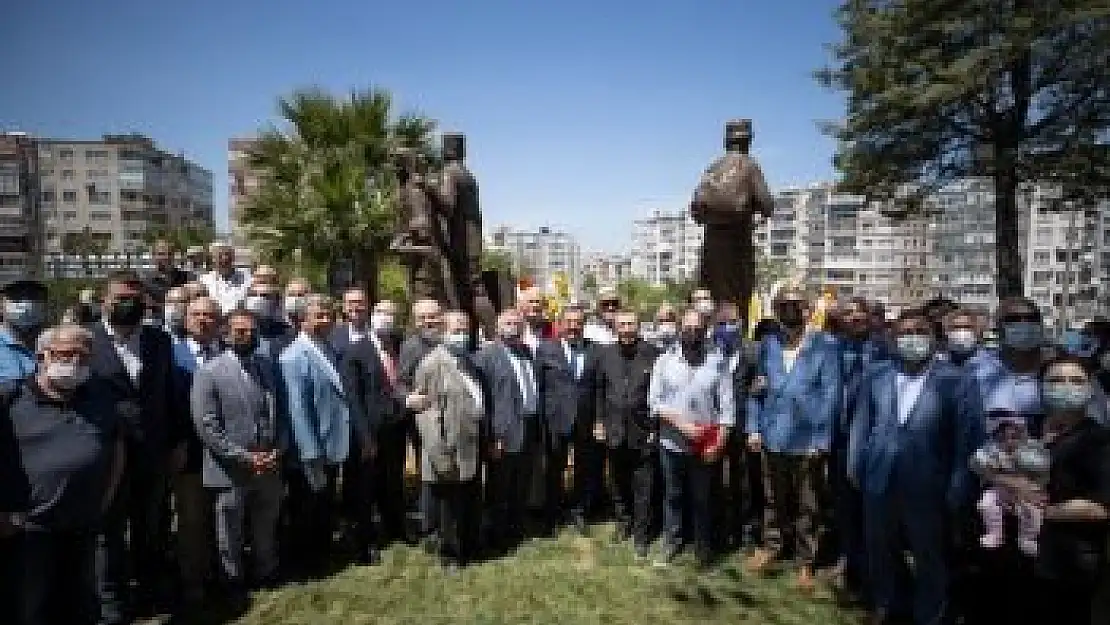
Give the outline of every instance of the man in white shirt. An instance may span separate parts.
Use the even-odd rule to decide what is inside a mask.
[[[246,271],[236,268],[234,263],[235,257],[234,249],[230,244],[222,242],[216,242],[209,247],[215,264],[213,270],[201,276],[198,281],[205,286],[210,296],[214,298],[219,304],[223,314],[227,314],[241,305],[245,298],[251,282],[250,277]]]

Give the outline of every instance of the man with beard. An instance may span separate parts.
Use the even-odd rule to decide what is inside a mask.
[[[747,562],[751,570],[760,571],[787,550],[795,552],[800,565],[796,582],[801,589],[810,590],[814,585],[813,571],[822,525],[821,509],[826,500],[826,468],[836,417],[842,407],[841,367],[835,343],[822,331],[806,331],[809,306],[803,292],[790,287],[781,290],[773,304],[782,332],[765,335],[760,346],[757,386],[761,389],[757,404],[747,415],[748,444],[752,450],[764,452],[767,502],[764,521],[764,547],[756,551]]]
[[[652,369],[660,351],[639,337],[639,321],[634,312],[622,311],[615,316],[618,343],[600,348],[597,393],[600,403],[598,437],[607,445],[613,490],[612,494],[617,522],[617,539],[621,541],[632,538],[637,558],[647,558],[652,535],[654,517],[653,496],[658,465],[658,423],[652,416],[647,401]]]

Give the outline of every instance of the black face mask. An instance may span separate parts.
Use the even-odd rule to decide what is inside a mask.
[[[228,343],[230,350],[238,356],[243,357],[249,356],[254,353],[258,345],[258,341],[256,337],[252,337],[248,340],[241,340]]]
[[[99,312],[92,304],[82,303],[77,306],[76,315],[78,323],[85,324],[96,322],[99,318]]]
[[[785,326],[791,328],[796,328],[804,324],[804,317],[802,307],[794,304],[781,305],[777,310],[777,316],[780,323]]]
[[[145,307],[143,301],[137,297],[125,297],[117,300],[111,307],[109,321],[114,325],[125,326],[136,326],[141,322],[145,313]]]
[[[701,330],[682,330],[680,334],[680,341],[684,349],[696,349],[701,347],[705,341],[705,332]]]

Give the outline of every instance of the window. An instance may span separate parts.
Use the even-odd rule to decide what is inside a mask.
[[[109,212],[90,212],[89,217],[90,221],[111,221],[113,215]]]
[[[1051,260],[1051,255],[1049,251],[1045,250],[1035,250],[1033,254],[1033,262],[1041,264],[1045,263],[1049,263]]]
[[[77,200],[77,192],[73,190],[64,190],[62,196],[63,202],[70,203],[75,203]]]
[[[63,214],[63,219],[66,221],[73,221],[77,219],[77,211],[65,211]]]
[[[0,195],[0,207],[5,208],[18,207],[22,205],[22,197],[19,195]]]
[[[86,178],[91,179],[108,178],[111,174],[110,170],[105,169],[91,169],[86,171]]]
[[[105,150],[85,150],[85,161],[88,163],[99,163],[109,159],[110,153]]]
[[[54,169],[50,168],[40,168],[39,172],[40,178],[51,178],[54,174]]]
[[[130,202],[139,202],[142,198],[142,194],[137,191],[132,191],[124,190],[120,192],[120,197],[121,201]]]
[[[41,201],[44,203],[54,203],[56,198],[56,194],[54,190],[43,190],[41,193]]]
[[[62,160],[72,160],[74,157],[74,151],[71,149],[65,148],[67,149],[60,149],[58,153],[58,158]]]
[[[61,178],[64,180],[70,180],[74,179],[75,175],[75,171],[71,169],[66,169],[61,171]]]

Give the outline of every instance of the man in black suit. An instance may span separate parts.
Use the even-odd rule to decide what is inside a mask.
[[[488,411],[491,415],[488,433],[486,499],[488,517],[486,522],[487,538],[494,547],[504,549],[524,538],[524,514],[531,483],[533,460],[542,445],[541,401],[534,360],[524,341],[524,322],[518,310],[510,309],[500,314],[497,322],[498,340],[484,347],[477,355],[476,363],[486,380],[490,391]]]
[[[358,342],[365,340],[371,332],[369,321],[369,301],[366,291],[361,288],[351,288],[344,292],[342,300],[343,323],[337,323],[329,341],[338,356],[341,360],[350,346]]]
[[[650,413],[648,400],[651,372],[660,350],[640,337],[639,322],[634,312],[618,312],[613,319],[618,343],[602,347],[599,359],[597,391],[603,405],[596,434],[608,448],[609,468],[613,486],[613,499],[618,524],[616,538],[622,541],[632,537],[637,557],[646,558],[651,540],[654,516],[653,499],[658,468],[657,421]]]
[[[188,419],[187,400],[180,396],[180,386],[175,384],[171,339],[163,330],[142,324],[145,308],[142,280],[133,271],[119,271],[109,277],[103,300],[102,322],[92,324],[93,342],[90,365],[92,375],[103,380],[126,437],[126,469],[116,497],[106,514],[98,541],[98,577],[103,625],[113,625],[130,622],[136,607],[145,610],[155,607],[155,584],[164,577],[163,557],[167,541],[159,521],[163,518],[168,475],[183,468],[186,457],[186,434],[192,426]],[[129,603],[127,572],[129,555],[138,584],[139,594]]]
[[[543,339],[537,344],[536,359],[544,424],[546,462],[544,468],[547,530],[553,532],[559,520],[567,516],[581,534],[587,532],[586,516],[597,502],[602,480],[604,453],[592,435],[597,415],[597,360],[598,346],[582,337],[586,319],[583,311],[577,307],[564,310],[561,321],[561,337],[553,340]],[[574,451],[574,496],[565,501],[565,476],[569,450],[572,443]]]
[[[173,262],[173,246],[167,239],[157,239],[151,249],[153,267],[143,274],[144,287],[150,300],[155,306],[160,307],[164,304],[169,289],[183,286],[193,279],[189,273],[175,266]]]
[[[392,301],[377,302],[372,316],[374,321],[365,338],[349,344],[344,353],[341,367],[351,402],[351,416],[355,435],[351,440],[358,453],[351,453],[345,471],[352,478],[345,481],[345,500],[350,504],[349,511],[356,519],[360,555],[365,563],[377,563],[380,544],[398,540],[407,540],[405,525],[404,475],[406,456],[406,411],[404,405],[404,389],[399,379],[398,362],[400,339],[391,321],[396,308]],[[374,505],[380,515],[382,535],[378,534],[372,518]]]

